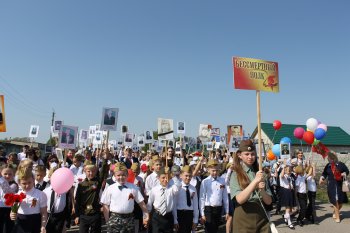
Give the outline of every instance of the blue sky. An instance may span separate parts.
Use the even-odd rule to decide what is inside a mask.
[[[83,129],[100,122],[102,107],[119,107],[118,133],[112,133],[111,138],[118,136],[120,125],[127,124],[132,132],[139,133],[145,130],[156,129],[158,117],[171,118],[175,121],[186,121],[188,136],[197,136],[199,124],[209,123],[224,130],[228,124],[242,124],[247,134],[256,128],[256,100],[255,91],[233,89],[232,56],[251,57],[279,62],[280,93],[261,93],[261,122],[272,122],[277,119],[290,124],[304,124],[308,118],[313,117],[330,126],[339,126],[350,133],[348,98],[350,82],[348,64],[350,60],[349,1],[266,1],[192,0],[167,1],[163,0],[133,1],[112,0],[98,1],[84,0],[32,1],[0,1],[0,93],[4,93],[7,122],[7,133],[0,133],[0,137],[27,137],[31,123],[40,125],[39,142],[48,140],[52,108],[56,113],[56,119]]]

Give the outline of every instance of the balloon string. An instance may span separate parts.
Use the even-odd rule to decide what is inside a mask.
[[[277,130],[275,130],[274,135],[272,139],[272,143],[274,144],[274,140]]]

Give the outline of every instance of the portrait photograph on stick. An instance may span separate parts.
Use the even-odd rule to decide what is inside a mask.
[[[38,136],[39,130],[39,126],[37,125],[31,125],[29,133],[29,137],[32,138],[37,138]]]
[[[160,139],[164,139],[168,140],[169,139],[173,139],[173,119],[170,119],[158,118],[158,138]]]
[[[75,146],[76,142],[78,133],[78,127],[72,126],[62,125],[61,128],[59,135],[59,148],[64,149],[74,149],[77,147]]]
[[[102,113],[101,126],[100,130],[105,130],[116,131],[117,125],[118,113],[119,109],[117,108],[105,108],[107,107],[103,108]]]

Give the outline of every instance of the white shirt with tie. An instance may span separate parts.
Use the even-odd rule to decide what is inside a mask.
[[[223,203],[224,208],[226,215],[228,212],[228,195],[225,183],[225,179],[221,178],[223,177],[218,177],[215,179],[211,176],[208,177],[202,181],[200,189],[200,212],[202,216],[206,216],[204,214],[204,210],[205,206],[210,206],[215,207],[222,206]]]
[[[135,185],[127,182],[123,185],[122,185],[117,182],[107,187],[105,195],[103,195],[101,199],[101,203],[109,206],[110,211],[115,213],[122,214],[127,214],[132,213],[134,209],[134,206],[135,200],[137,204],[138,203],[142,202],[144,199],[138,187]]]
[[[182,182],[182,186],[179,190],[179,191],[175,197],[175,208],[173,209],[174,223],[178,225],[177,216],[177,210],[193,210],[193,223],[198,223],[199,212],[198,207],[198,197],[196,188],[190,184],[186,185],[186,184]],[[191,203],[190,207],[187,205],[186,187],[187,185],[190,193]]]
[[[174,200],[177,193],[178,193],[181,186],[181,183],[176,180],[174,185],[165,187],[161,186],[160,184],[151,189],[151,191],[149,195],[149,199],[147,205],[148,210],[150,213],[153,207],[157,212],[159,212],[161,204],[162,198],[161,196],[163,187],[165,190],[166,209],[166,213],[172,212],[172,211],[174,207]]]
[[[56,193],[55,194],[53,205],[53,212],[56,213],[60,213],[65,210],[64,209],[66,205],[66,193],[60,195]],[[51,197],[53,190],[51,186],[48,187],[43,190],[47,198],[47,209],[48,213],[51,213]]]
[[[155,172],[151,173],[146,179],[145,184],[145,193],[148,197],[149,196],[152,189],[154,187],[158,185],[160,185],[160,184],[157,173]]]

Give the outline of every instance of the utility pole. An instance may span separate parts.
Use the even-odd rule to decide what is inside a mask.
[[[53,108],[52,117],[51,126],[54,126],[54,124],[55,112]],[[52,139],[52,135],[50,131],[50,141]]]

